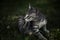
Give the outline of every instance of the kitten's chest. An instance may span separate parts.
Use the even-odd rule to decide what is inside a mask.
[[[40,21],[34,21],[33,25],[39,25]]]
[[[45,20],[41,21],[35,21],[33,24],[33,25],[38,26],[39,26],[39,28],[46,24],[48,22]]]

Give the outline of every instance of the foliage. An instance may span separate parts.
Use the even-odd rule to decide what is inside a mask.
[[[46,14],[48,22],[47,27],[50,31],[50,33],[49,40],[60,40],[59,36],[60,38],[60,26],[59,28],[60,24],[60,13],[59,9],[60,11],[59,0],[2,0],[0,3],[1,4],[0,15],[0,39],[3,40],[29,40],[31,37],[23,35],[19,32],[17,22],[19,16],[21,15],[25,15],[28,8],[28,4],[31,3],[32,6],[36,7],[41,10],[42,10],[44,14]],[[35,40],[36,40],[35,37],[32,36],[32,39]]]

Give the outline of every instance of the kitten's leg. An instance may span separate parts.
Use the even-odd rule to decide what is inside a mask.
[[[49,33],[49,31],[46,27],[46,25],[43,26],[43,31],[46,31],[44,32]]]
[[[37,32],[36,35],[39,39],[44,40],[48,40],[39,32]]]
[[[39,29],[34,29],[34,35],[36,35],[39,39],[44,40],[48,40],[40,33]]]

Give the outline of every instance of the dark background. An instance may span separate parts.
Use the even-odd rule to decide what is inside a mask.
[[[48,23],[47,22],[47,27],[50,31],[50,35],[49,39],[52,40],[60,40],[60,1],[58,0],[1,0],[0,3],[0,40],[28,40],[29,38],[29,36],[27,37],[22,36],[19,31],[18,28],[17,24],[17,20],[20,15],[25,15],[26,13],[27,8],[28,10],[28,5],[29,3],[33,6],[38,8],[43,11],[43,15],[44,13],[47,17]]]

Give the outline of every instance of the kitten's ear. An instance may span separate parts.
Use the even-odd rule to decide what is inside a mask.
[[[39,10],[37,9],[36,8],[36,13],[39,14]]]
[[[29,9],[31,9],[31,6],[29,2]]]

